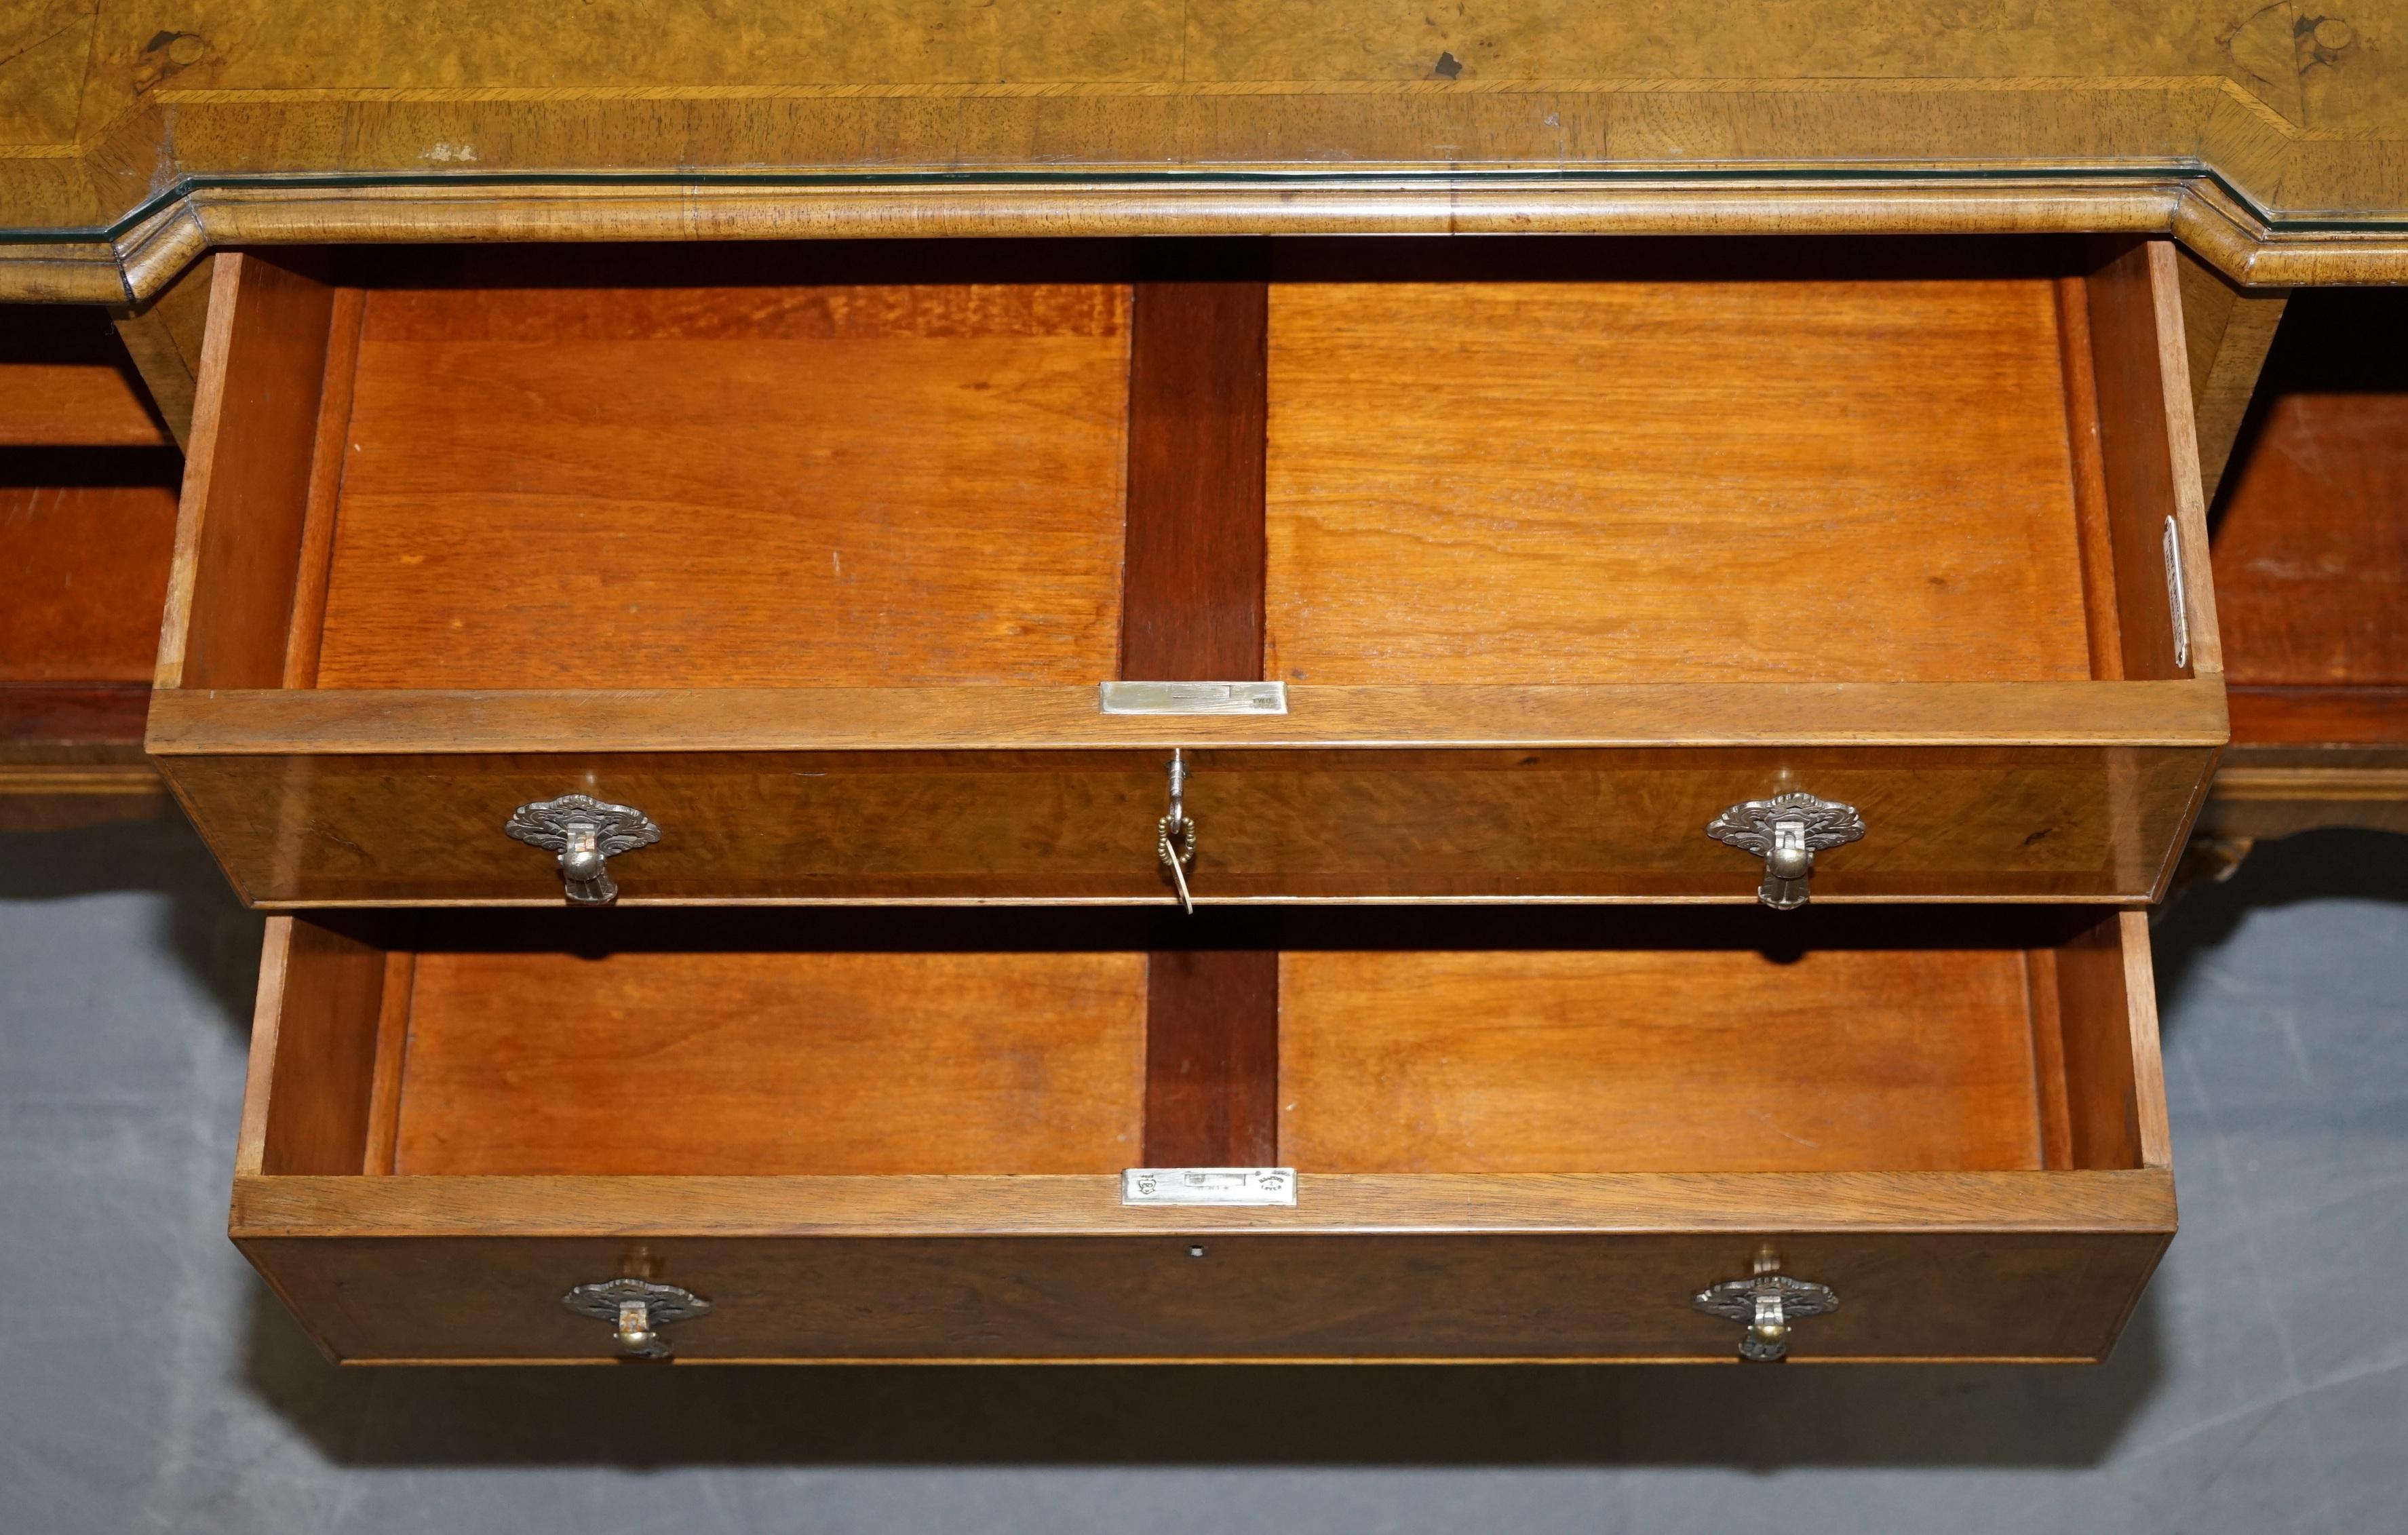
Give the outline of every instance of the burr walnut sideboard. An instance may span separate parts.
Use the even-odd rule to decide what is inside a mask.
[[[93,308],[0,306],[0,830],[42,829],[172,813],[166,794],[141,750],[160,610],[168,579],[181,460],[175,441],[150,404],[104,311]]]
[[[124,439],[22,426],[24,328],[0,333],[3,544],[36,600],[0,616],[0,790],[136,776],[133,723],[166,780],[268,928],[231,1227],[245,1253],[339,1359],[2092,1359],[2108,1349],[2176,1223],[2143,921],[2194,822],[2229,839],[2385,812],[2402,765],[2386,612],[2397,384],[2286,341],[2291,394],[2241,420],[2288,285],[2408,280],[2408,184],[2392,21],[2145,2],[1950,25],[1921,5],[1697,7],[1671,32],[1555,0],[1498,16],[1342,4],[1301,21],[1248,0],[849,8],[750,5],[628,36],[622,17],[466,0],[444,28],[402,7],[360,16],[337,63],[308,7],[232,0],[185,28],[100,0],[66,40],[0,64],[0,297],[109,306],[156,411],[99,390]],[[2239,435],[2215,538],[2232,601],[2234,755],[2204,508]],[[155,673],[126,639],[167,593]],[[172,441],[193,450],[167,562]]]
[[[1378,899],[2149,901],[2162,893],[2227,734],[2174,250],[2164,241],[2014,240],[1062,242],[294,251],[219,256],[148,748],[245,897],[262,906],[887,900],[1128,902]]]
[[[1797,1359],[2086,1360],[2105,1354],[2175,1227],[2144,918],[2089,907],[1816,908],[1801,912],[1655,906],[1613,912],[1298,908],[1281,913],[1018,911],[337,912],[271,918],[235,1188],[232,1235],[330,1355],[347,1361],[595,1361],[667,1352],[683,1360],[1137,1359],[1726,1360],[1784,1347]],[[1169,1178],[1247,1179],[1287,1198],[1246,1206],[1147,1204],[1140,1166]]]

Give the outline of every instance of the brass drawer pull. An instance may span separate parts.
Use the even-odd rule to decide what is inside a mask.
[[[1816,853],[1860,839],[1866,833],[1864,821],[1855,806],[1823,799],[1809,793],[1794,792],[1734,805],[1714,818],[1706,828],[1707,836],[1766,859],[1766,873],[1758,892],[1762,903],[1776,910],[1793,910],[1809,902],[1808,881]]]
[[[1785,1358],[1791,1324],[1799,1319],[1828,1313],[1838,1308],[1838,1298],[1829,1286],[1781,1274],[1779,1255],[1766,1247],[1756,1255],[1751,1278],[1718,1283],[1696,1294],[1691,1304],[1699,1312],[1742,1323],[1745,1328],[1738,1347],[1742,1359],[1757,1362],[1775,1362]]]
[[[1168,812],[1158,822],[1156,852],[1166,878],[1173,883],[1182,911],[1192,914],[1195,907],[1186,879],[1193,867],[1197,850],[1197,827],[1184,811],[1183,793],[1186,771],[1182,752],[1176,750],[1168,767]]]
[[[623,1278],[576,1285],[562,1298],[562,1305],[576,1314],[615,1324],[615,1341],[624,1356],[664,1358],[672,1351],[662,1330],[669,1325],[706,1316],[712,1311],[710,1302],[681,1287],[638,1278]]]
[[[511,814],[504,829],[513,839],[555,852],[568,904],[607,905],[616,900],[619,889],[606,868],[608,858],[659,841],[660,827],[634,807],[607,803],[582,794],[567,794],[550,800],[523,804]]]

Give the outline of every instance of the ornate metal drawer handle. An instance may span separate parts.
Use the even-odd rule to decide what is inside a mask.
[[[665,1357],[672,1351],[661,1329],[670,1325],[705,1316],[712,1310],[710,1302],[681,1287],[638,1278],[623,1278],[576,1285],[562,1298],[562,1304],[573,1313],[615,1324],[615,1340],[622,1353],[630,1356]]]
[[[1193,867],[1197,850],[1197,827],[1184,811],[1183,792],[1186,774],[1182,752],[1176,750],[1168,767],[1168,812],[1159,821],[1157,830],[1157,856],[1166,878],[1173,883],[1182,911],[1193,914],[1194,904],[1186,878]]]
[[[1828,1313],[1837,1309],[1840,1300],[1829,1286],[1781,1274],[1779,1255],[1768,1248],[1756,1253],[1752,1278],[1718,1283],[1698,1293],[1692,1299],[1695,1310],[1742,1324],[1745,1328],[1738,1347],[1742,1359],[1770,1363],[1785,1358],[1791,1324],[1799,1319]]]
[[[1763,904],[1777,910],[1791,910],[1809,903],[1808,881],[1816,853],[1861,839],[1866,829],[1861,815],[1852,804],[1824,800],[1810,793],[1795,792],[1734,805],[1714,818],[1705,829],[1710,838],[1765,858],[1767,871],[1758,892]]]
[[[659,841],[662,831],[651,819],[633,807],[604,802],[581,794],[567,794],[552,799],[522,805],[511,814],[504,829],[512,839],[555,852],[568,904],[607,905],[617,899],[618,887],[606,869],[608,858]]]

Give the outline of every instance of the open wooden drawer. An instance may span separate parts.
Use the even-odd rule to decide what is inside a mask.
[[[1732,1359],[1747,1328],[1695,1302],[1765,1262],[1837,1298],[1835,1312],[1785,1317],[1797,1359],[2090,1360],[2106,1354],[2175,1227],[2144,919],[2082,907],[1928,908],[1901,914],[1823,907],[1794,916],[1666,908],[1616,914],[1327,909],[1168,919],[1139,913],[856,911],[802,923],[770,914],[351,912],[271,919],[231,1217],[234,1239],[326,1350],[340,1360],[598,1361],[621,1356],[606,1286],[617,1282],[680,1359]],[[1125,1205],[1128,1168],[1292,1168],[1292,1207]],[[643,1308],[681,1291],[710,1309],[670,1326]]]
[[[2218,501],[2213,552],[2228,617],[2233,742],[2219,772],[2200,829],[2243,840],[2334,825],[2408,831],[2408,295],[2389,290],[2310,290],[2292,296]]]
[[[560,842],[592,837],[576,895],[642,901],[1164,900],[1168,765],[1182,751],[1199,899],[1757,899],[1765,839],[1794,838],[1822,898],[2134,902],[2159,893],[2226,732],[2184,366],[2171,247],[2158,243],[1568,240],[1146,247],[1102,242],[371,252],[221,259],[150,748],[245,897],[262,906],[561,901]],[[1098,685],[1111,681],[1277,684],[1169,690],[1110,713]],[[1747,808],[1794,793],[1834,803],[1828,813]]]
[[[142,736],[173,544],[181,456],[152,409],[105,311],[84,308],[0,305],[0,830],[31,830],[172,813],[171,800],[142,753]]]

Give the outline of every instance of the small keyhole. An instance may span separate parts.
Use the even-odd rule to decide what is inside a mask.
[[[1206,1248],[1201,1245],[1191,1245],[1187,1250],[1188,1256],[1195,1259],[1203,1259],[1206,1255]]]

